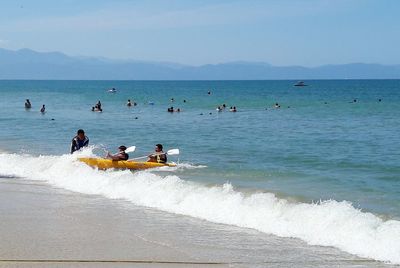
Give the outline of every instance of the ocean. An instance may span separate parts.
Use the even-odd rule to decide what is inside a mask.
[[[99,195],[112,199],[123,199],[135,205],[223,224],[252,229],[277,236],[297,238],[311,245],[330,246],[361,257],[400,265],[400,80],[309,80],[306,87],[294,87],[295,81],[54,81],[2,80],[0,84],[0,177],[17,180],[22,179],[47,182],[50,187],[60,188],[82,194]],[[136,152],[129,154],[131,158],[144,156],[153,151],[155,144],[162,143],[166,150],[180,148],[180,156],[170,156],[168,160],[180,163],[178,167],[139,172],[95,170],[77,161],[77,156],[68,154],[70,143],[79,128],[85,129],[91,146],[79,155],[104,156],[106,151],[116,152],[119,145],[136,146]],[[103,112],[92,112],[91,108],[100,100]],[[25,99],[30,99],[33,107],[27,111],[24,107]],[[167,113],[167,108],[172,106],[182,112]],[[126,107],[127,99],[138,104],[133,107]],[[39,113],[42,103],[47,106],[44,114]],[[219,112],[215,109],[224,104],[227,108]],[[229,112],[231,106],[237,107],[237,112]],[[117,88],[116,94],[107,91],[111,88]]]

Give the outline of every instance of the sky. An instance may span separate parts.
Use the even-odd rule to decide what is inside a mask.
[[[400,64],[400,15],[400,0],[286,0],[241,1],[207,0],[198,1],[186,0],[149,0],[145,1],[111,0],[1,0],[0,5],[0,47],[13,50],[27,48],[42,52],[59,51],[71,56],[90,56],[114,59],[173,62],[190,65],[214,64],[237,61],[265,62],[279,66],[299,65],[309,67],[330,64],[362,63]]]

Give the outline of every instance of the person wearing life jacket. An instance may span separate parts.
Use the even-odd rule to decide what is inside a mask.
[[[162,163],[166,163],[167,161],[167,157],[166,153],[163,152],[163,146],[160,144],[156,144],[155,151],[155,153],[148,155],[148,159],[149,158],[147,162],[153,162]]]
[[[106,158],[113,159],[111,160],[118,161],[125,161],[129,159],[129,155],[124,151],[128,148],[126,146],[122,145],[118,147],[119,151],[118,153],[113,155],[108,152],[107,153]]]
[[[77,131],[77,135],[72,139],[70,152],[71,154],[78,150],[79,150],[84,147],[87,147],[89,143],[89,139],[85,134],[84,130],[80,129]]]

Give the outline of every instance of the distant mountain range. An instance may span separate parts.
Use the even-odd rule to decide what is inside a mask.
[[[299,66],[291,66],[279,67],[261,62],[233,62],[217,64],[210,64],[199,66],[191,66],[173,63],[126,60],[112,60],[103,58],[87,57],[71,57],[59,52],[42,53],[27,49],[23,49],[15,51],[0,48],[0,79],[48,79],[83,80],[255,80],[290,79],[296,80],[315,79],[400,79],[400,65],[386,65],[357,63],[338,65],[327,65],[310,68]]]

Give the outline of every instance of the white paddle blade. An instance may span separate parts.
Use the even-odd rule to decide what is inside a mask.
[[[169,155],[179,155],[180,152],[179,149],[170,149],[172,150],[168,150],[167,153]]]
[[[128,147],[125,151],[126,153],[130,153],[135,151],[136,150],[136,146],[132,146]]]

